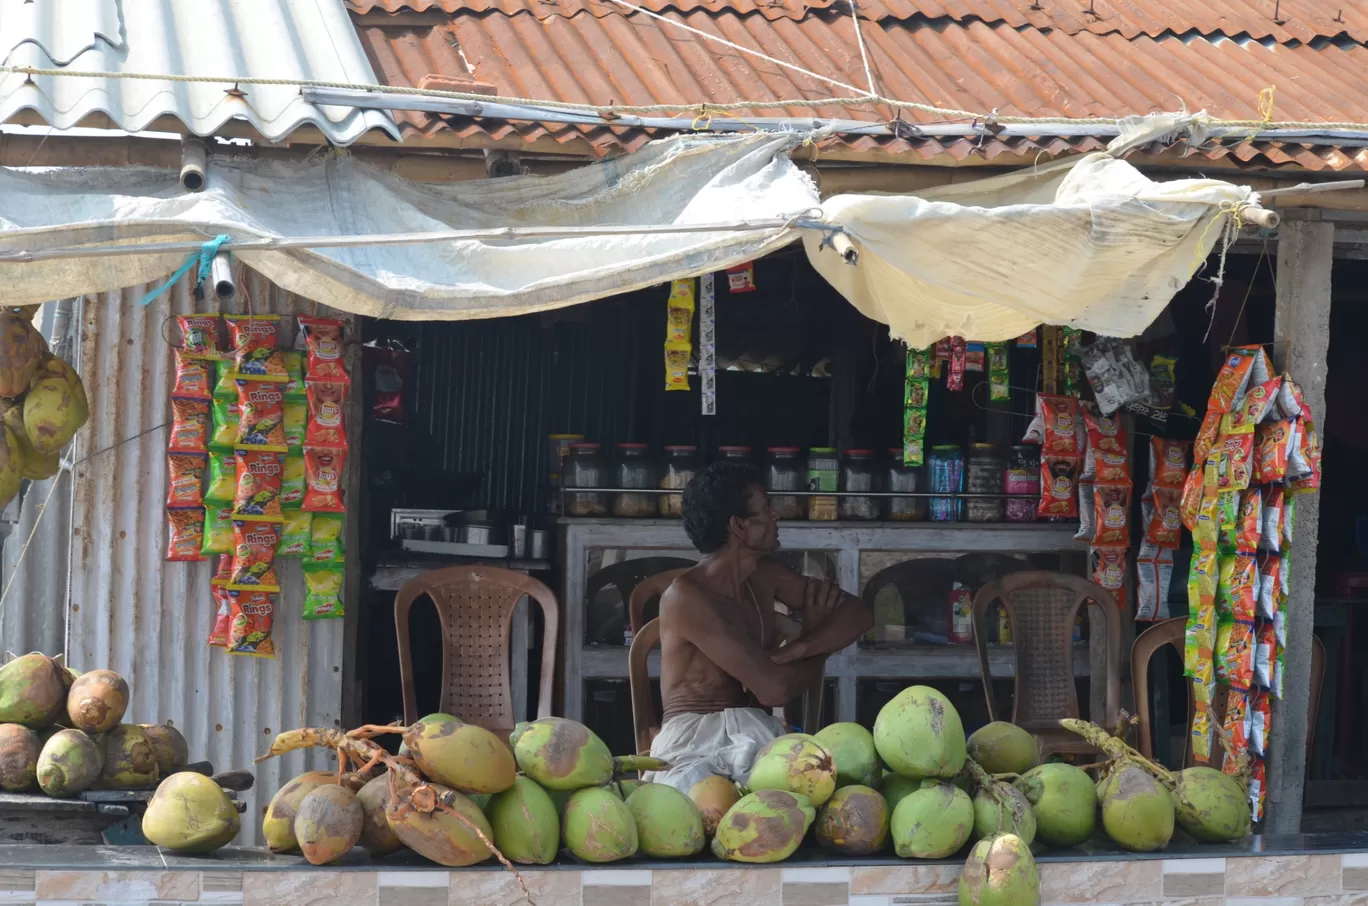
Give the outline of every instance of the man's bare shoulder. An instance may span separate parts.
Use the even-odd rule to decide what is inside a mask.
[[[705,586],[691,570],[676,578],[660,597],[660,611],[662,618],[667,617],[672,620],[686,619],[697,614],[701,609],[718,610],[720,603],[716,594]]]

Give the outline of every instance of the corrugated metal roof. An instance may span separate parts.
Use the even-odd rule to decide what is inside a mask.
[[[1268,46],[1252,40],[1102,35],[1016,27],[967,19],[963,23],[886,21],[861,25],[879,90],[884,96],[973,111],[998,111],[1001,115],[1079,117],[1158,112],[1183,107],[1230,119],[1256,119],[1259,91],[1274,84],[1276,119],[1322,121],[1362,118],[1366,98],[1346,74],[1368,67],[1368,48],[1355,44]],[[511,14],[454,12],[425,22],[365,17],[358,28],[377,71],[388,84],[415,85],[430,73],[494,84],[500,95],[597,104],[691,104],[833,97],[840,89],[638,14],[543,16],[524,11]],[[859,86],[865,80],[850,17],[822,11],[797,20],[701,9],[664,16],[819,74]],[[523,123],[486,123],[413,112],[395,112],[406,133],[431,136],[450,128],[463,137],[559,144],[567,152],[603,154],[637,147],[651,136],[640,130]],[[1100,141],[961,140],[849,137],[833,143],[854,154],[997,159],[1099,149]],[[1245,142],[1195,149],[1184,146],[1163,153],[1334,169],[1359,166],[1368,158],[1354,151]],[[887,122],[893,111],[833,104],[815,108],[754,107],[751,115],[849,118]],[[905,120],[927,122],[931,115],[904,111]]]
[[[4,0],[0,26],[0,57],[6,65],[85,71],[313,79],[372,84],[376,81],[343,5],[332,0],[69,0],[34,3]],[[267,141],[281,141],[301,125],[314,125],[336,144],[347,145],[372,128],[395,134],[393,124],[383,112],[317,106],[302,99],[297,86],[246,85],[237,93],[233,85],[222,83],[46,76],[0,73],[0,122],[9,122],[25,111],[34,111],[42,121],[61,130],[79,125],[104,125],[102,114],[118,128],[136,132],[150,127],[171,128],[163,117],[172,117],[196,135],[210,136],[232,119],[247,120]]]
[[[174,724],[186,737],[193,760],[210,759],[217,769],[248,768],[279,731],[303,726],[336,726],[340,721],[343,649],[343,620],[302,622],[304,591],[299,561],[280,559],[282,586],[273,632],[277,655],[272,659],[228,655],[205,644],[216,610],[210,590],[211,563],[165,562],[166,442],[175,359],[163,331],[171,316],[203,309],[182,281],[168,294],[145,307],[137,303],[147,286],[89,298],[83,308],[81,369],[91,404],[91,419],[75,440],[74,503],[68,530],[73,535],[67,661],[78,669],[110,668],[124,677],[132,690],[127,722]],[[260,842],[261,811],[283,781],[304,770],[328,768],[329,754],[318,751],[292,754],[255,767],[256,785],[248,795],[240,843]],[[309,310],[249,270],[248,285],[256,312],[286,313]]]

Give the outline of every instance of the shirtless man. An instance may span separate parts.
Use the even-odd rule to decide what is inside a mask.
[[[745,784],[759,749],[788,730],[768,709],[786,706],[823,675],[826,658],[855,641],[873,625],[872,611],[863,601],[828,582],[807,578],[764,557],[778,549],[777,519],[755,469],[725,461],[705,468],[683,491],[683,516],[686,533],[705,558],[668,587],[660,602],[663,726],[650,752],[672,766],[645,779],[671,785],[687,793],[692,785],[712,773]],[[803,625],[799,638],[782,647],[775,603],[782,603]]]

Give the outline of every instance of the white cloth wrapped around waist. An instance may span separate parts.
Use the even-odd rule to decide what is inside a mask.
[[[644,781],[670,785],[687,794],[693,785],[710,775],[721,775],[743,785],[747,782],[757,754],[769,742],[787,732],[783,722],[768,712],[757,708],[735,708],[706,714],[688,713],[675,715],[666,722],[652,744],[650,755],[670,763],[669,770],[643,773]]]

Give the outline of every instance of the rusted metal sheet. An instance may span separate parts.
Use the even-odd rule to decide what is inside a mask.
[[[280,730],[302,726],[336,726],[340,719],[343,655],[343,621],[302,622],[303,576],[297,560],[278,560],[283,585],[274,626],[275,659],[235,656],[205,645],[216,612],[210,589],[211,563],[166,562],[166,450],[173,376],[173,315],[216,307],[194,301],[184,281],[147,307],[138,304],[145,286],[84,300],[80,369],[90,398],[91,420],[75,440],[74,501],[68,525],[72,543],[67,655],[77,669],[110,668],[126,678],[132,691],[128,722],[171,722],[187,737],[192,760],[211,760],[217,769],[248,768]],[[326,752],[275,759],[255,769],[256,787],[248,795],[241,842],[259,840],[262,808],[284,780],[305,769],[326,767]],[[246,284],[253,312],[286,314],[308,310],[311,304],[281,291],[248,270]],[[242,297],[232,311],[247,309]]]
[[[1354,42],[1288,43],[1202,35],[1150,37],[1012,26],[964,16],[957,19],[891,18],[862,23],[878,94],[976,113],[1041,117],[1111,116],[1186,108],[1229,119],[1259,119],[1259,91],[1276,84],[1274,115],[1279,120],[1336,121],[1361,118],[1362,100],[1343,74],[1368,63],[1368,49]],[[602,11],[594,0],[595,14],[566,16],[526,11],[457,12],[388,21],[375,13],[359,19],[359,33],[383,82],[415,86],[430,74],[492,83],[500,95],[597,104],[678,105],[678,111],[698,111],[698,103],[760,102],[746,111],[717,111],[714,116],[836,117],[888,122],[895,111],[864,106],[764,107],[766,101],[849,96],[849,92],[647,17]],[[682,11],[666,7],[665,17],[852,86],[866,85],[851,18],[834,10],[815,10],[799,20],[700,8]],[[490,123],[401,111],[396,116],[407,134],[431,136],[448,128],[463,138],[552,143],[571,153],[607,154],[636,148],[653,136],[646,130],[526,123]],[[1096,150],[1105,144],[1097,139],[939,140],[909,132],[905,137],[846,137],[823,144],[854,154],[910,156],[912,162],[1028,159],[1046,154]],[[1261,142],[1256,139],[1202,147],[1148,148],[1147,153],[1321,169],[1359,168],[1365,157],[1357,150]],[[936,114],[903,109],[901,117],[914,125],[938,119]]]

